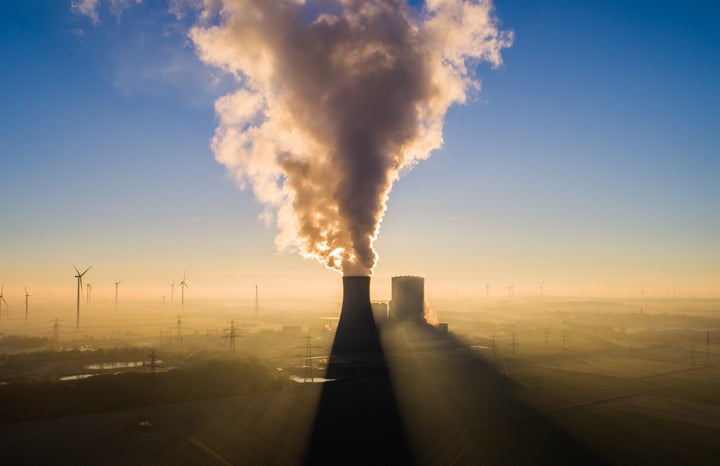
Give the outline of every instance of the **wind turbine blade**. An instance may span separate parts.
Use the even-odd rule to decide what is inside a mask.
[[[85,274],[86,272],[92,268],[92,265],[86,269],[85,270],[82,274],[80,274],[81,276]]]
[[[77,274],[79,275],[80,273],[76,266],[73,264],[73,267]]]

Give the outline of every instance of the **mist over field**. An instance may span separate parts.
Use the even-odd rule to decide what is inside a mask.
[[[451,440],[462,443],[461,463],[470,462],[480,453],[500,462],[515,436],[534,435],[567,448],[565,456],[552,455],[539,459],[569,464],[579,458],[600,463],[640,463],[673,464],[676,460],[709,465],[716,449],[718,399],[714,388],[720,379],[720,301],[666,298],[617,300],[536,298],[437,300],[428,295],[427,304],[438,321],[448,324],[448,335],[428,325],[388,321],[379,323],[388,370],[395,387],[396,411],[410,441],[407,447],[413,455],[435,463],[452,450]],[[3,315],[0,325],[0,380],[3,444],[11,459],[24,457],[33,441],[46,442],[51,450],[73,457],[75,448],[108,463],[133,459],[148,462],[187,455],[196,463],[216,455],[233,464],[282,457],[283,464],[300,464],[315,453],[312,432],[313,405],[322,412],[322,386],[342,382],[306,383],[325,380],[340,306],[336,300],[266,300],[262,301],[256,316],[254,302],[192,301],[178,317],[178,304],[131,303],[96,303],[83,310],[81,332],[76,332],[71,318],[62,320],[55,340],[53,315],[62,313],[62,308],[37,306],[27,325],[17,312]],[[120,428],[134,436],[95,436],[92,448],[54,436],[61,430],[89,436],[82,424],[103,431]],[[153,438],[184,446],[158,453],[141,446]],[[264,418],[220,414],[228,409],[252,410],[263,404]],[[247,428],[256,433],[239,444],[225,442]],[[198,422],[207,424],[188,442],[185,432]],[[305,406],[286,420],[282,415],[288,406]],[[654,448],[643,448],[634,443],[639,435]],[[537,426],[541,419],[551,419],[555,428]],[[468,431],[459,439],[452,433],[461,426]],[[475,435],[492,439],[492,445],[475,440]],[[123,454],[116,452],[115,441],[125,445]],[[691,444],[684,440],[688,431],[695,433]],[[35,453],[27,458],[44,459],[46,453]],[[362,424],[367,413],[354,417]],[[288,428],[299,436],[287,437]]]

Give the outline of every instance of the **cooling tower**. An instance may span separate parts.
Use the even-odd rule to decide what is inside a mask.
[[[393,320],[400,321],[409,321],[420,322],[424,321],[424,278],[415,276],[397,276],[392,278],[392,299],[390,303],[390,316]]]
[[[343,299],[341,313],[333,346],[332,353],[352,353],[359,352],[380,351],[380,341],[378,331],[373,316],[369,293],[370,281],[370,276],[343,276]]]

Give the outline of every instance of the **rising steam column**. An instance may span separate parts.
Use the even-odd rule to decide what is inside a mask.
[[[371,276],[343,276],[343,300],[340,318],[338,325],[332,350],[333,354],[381,351],[380,342],[378,331],[373,316],[369,290]]]

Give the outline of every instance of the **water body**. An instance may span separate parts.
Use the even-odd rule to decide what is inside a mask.
[[[78,375],[73,375],[60,377],[59,381],[70,381],[81,380],[89,378],[94,376],[94,374],[76,374]]]
[[[110,362],[94,363],[82,367],[88,370],[108,370],[128,368],[143,367],[143,361],[130,361],[128,362]]]
[[[335,381],[337,379],[331,379],[320,377],[314,377],[310,380],[306,380],[305,378],[293,375],[288,378],[293,381],[299,383],[322,383]]]

